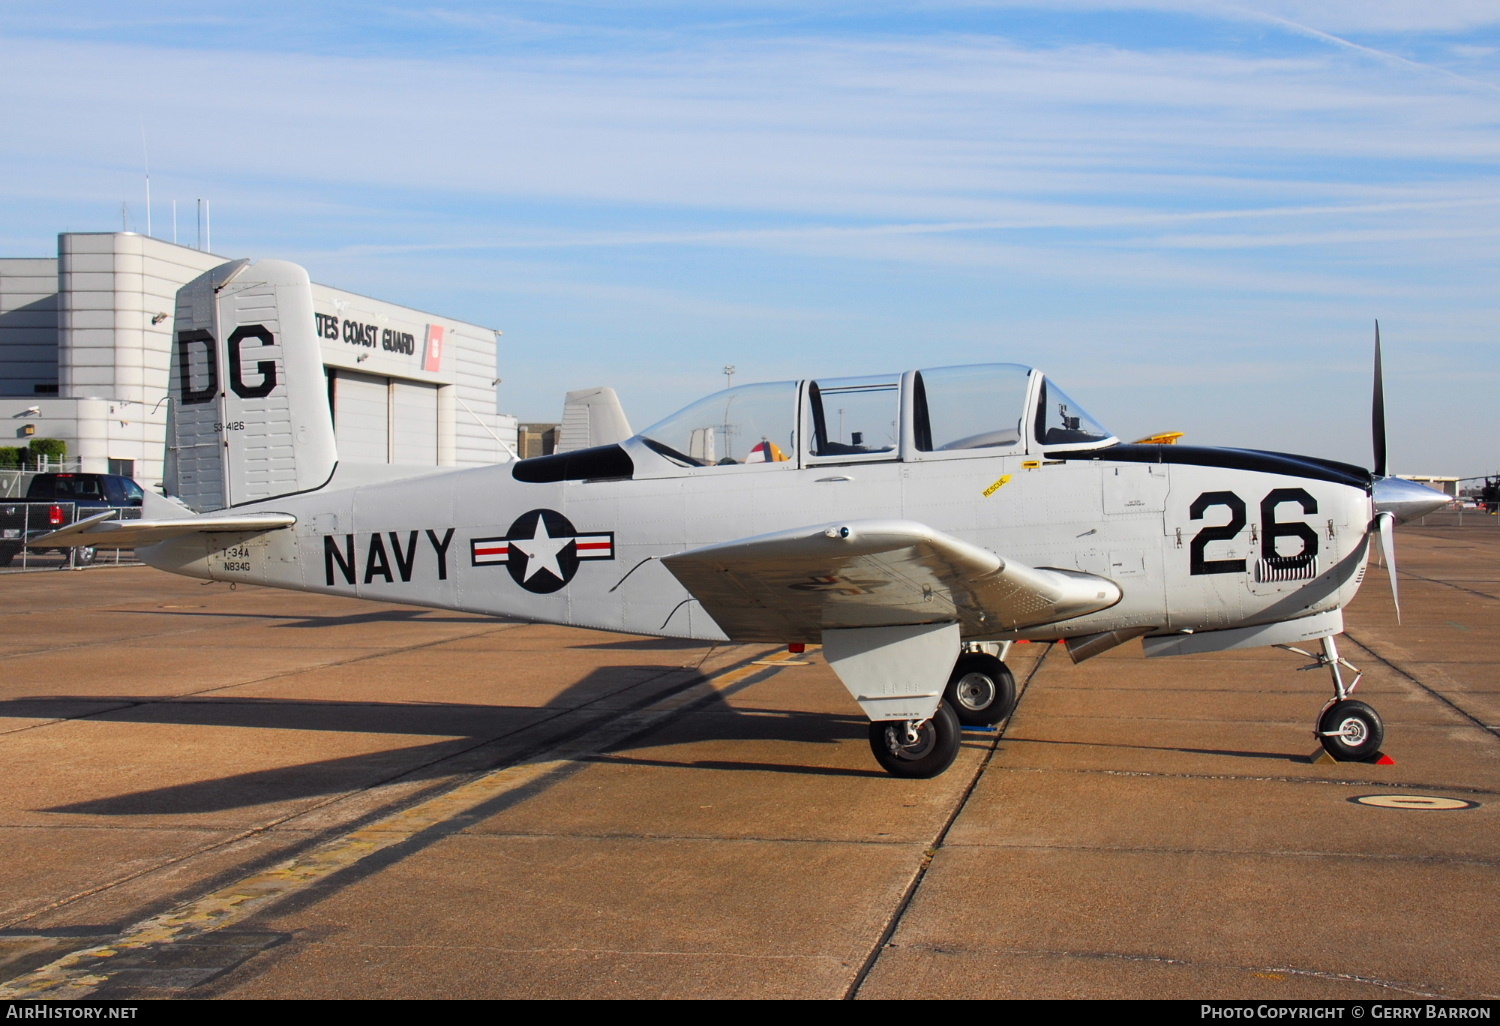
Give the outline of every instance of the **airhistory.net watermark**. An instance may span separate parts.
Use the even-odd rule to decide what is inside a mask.
[[[6,1019],[135,1019],[138,1008],[134,1006],[113,1006],[109,1007],[58,1005],[37,1003],[29,1004],[9,1004],[6,1009]]]

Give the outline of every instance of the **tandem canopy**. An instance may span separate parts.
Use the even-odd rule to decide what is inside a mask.
[[[1117,439],[1052,382],[1035,369],[1016,364],[985,364],[917,370],[901,374],[761,383],[738,386],[702,399],[644,430],[632,440],[681,468],[849,462],[929,458],[933,455],[979,451],[989,454],[1033,452],[1054,446],[1076,449],[1113,444]]]

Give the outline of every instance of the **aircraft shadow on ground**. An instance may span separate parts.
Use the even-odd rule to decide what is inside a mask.
[[[842,767],[816,767],[783,763],[748,762],[723,760],[686,760],[680,761],[642,758],[630,756],[598,755],[583,761],[606,764],[699,770],[788,773],[804,776],[826,776],[886,778],[890,775],[880,769],[853,770]]]
[[[678,667],[637,665],[599,668],[540,707],[451,703],[417,704],[284,699],[61,696],[29,697],[0,702],[0,715],[125,723],[443,737],[429,743],[200,780],[44,808],[44,812],[115,816],[203,814],[272,803],[305,800],[389,783],[431,780],[509,763],[532,754],[530,746],[608,721],[608,712],[587,710],[591,702],[628,702],[637,688],[647,701],[664,674],[677,671],[679,683],[702,679],[693,671]],[[825,745],[865,735],[862,717],[736,708],[714,695],[687,716],[677,717],[612,751],[709,741],[787,741]],[[705,763],[702,768],[774,769],[800,773],[850,772],[797,764]],[[497,748],[490,762],[481,752],[473,764],[457,769],[447,763],[453,756],[489,745]],[[102,701],[119,703],[114,707],[77,716],[80,705],[98,706]],[[523,731],[540,726],[541,740],[528,743]],[[694,763],[662,761],[655,764],[689,767]]]
[[[592,650],[637,651],[664,651],[694,649],[703,647],[704,642],[695,640],[672,638],[632,638],[627,640],[580,645],[574,647]]]
[[[1295,753],[1213,749],[1172,746],[1157,746],[1119,743],[1110,741],[1076,741],[1029,737],[1025,738],[1006,738],[1006,744],[1013,745],[1027,744],[1060,745],[1184,753],[1235,758],[1307,763],[1309,759],[1305,753]]]
[[[401,609],[381,610],[336,616],[324,615],[293,616],[283,613],[263,613],[201,610],[117,609],[108,612],[154,616],[268,620],[273,621],[288,621],[274,626],[299,629],[346,626],[386,622],[403,623],[415,622],[436,624],[443,623],[484,623],[505,624],[526,622],[517,619],[465,613],[444,614],[425,609]]]

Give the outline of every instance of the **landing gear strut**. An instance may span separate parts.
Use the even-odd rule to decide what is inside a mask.
[[[1334,638],[1330,636],[1321,640],[1322,652],[1316,656],[1291,646],[1280,646],[1292,651],[1315,658],[1315,664],[1304,669],[1329,668],[1335,693],[1318,716],[1315,733],[1326,752],[1342,762],[1368,759],[1378,754],[1384,739],[1383,723],[1377,712],[1367,704],[1349,698],[1363,676],[1359,670],[1338,655]],[[1345,686],[1340,666],[1353,671],[1356,677]]]

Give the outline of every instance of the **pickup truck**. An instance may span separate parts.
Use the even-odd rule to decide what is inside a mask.
[[[25,500],[0,500],[0,567],[8,566],[28,541],[84,518],[112,509],[120,510],[120,519],[139,519],[143,495],[141,487],[132,479],[124,476],[93,473],[38,473],[31,479]],[[74,565],[85,565],[94,559],[93,548],[80,548],[74,557]]]

